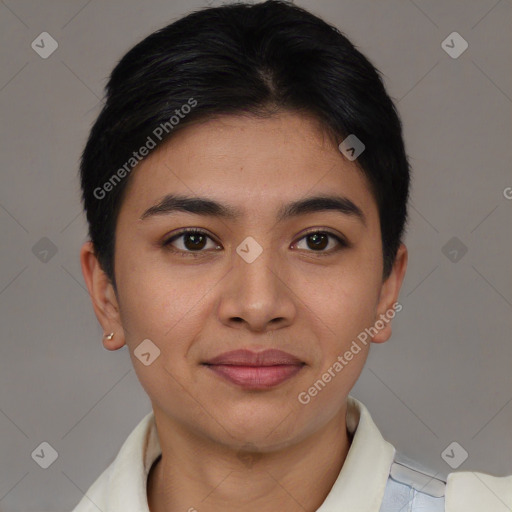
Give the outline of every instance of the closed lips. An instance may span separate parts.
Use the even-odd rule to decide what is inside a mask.
[[[202,364],[216,376],[244,390],[251,391],[262,391],[271,389],[290,379],[301,371],[305,364],[296,357],[286,352],[275,349],[269,349],[258,353],[245,349],[241,349],[221,354]]]
[[[241,349],[221,354],[203,363],[207,365],[228,365],[237,366],[260,367],[266,366],[297,365],[303,365],[304,363],[294,356],[286,352],[275,349],[271,349],[256,353],[246,349]]]

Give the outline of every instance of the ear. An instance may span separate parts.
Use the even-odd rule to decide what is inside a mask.
[[[396,306],[399,294],[405,274],[408,260],[408,252],[405,245],[401,244],[398,249],[391,273],[383,283],[381,289],[379,300],[377,307],[377,315],[375,321],[376,325],[380,319],[379,326],[384,323],[384,328],[378,330],[377,334],[371,337],[374,343],[382,343],[386,341],[390,338],[392,332],[391,327],[391,320],[392,316],[388,313],[401,310],[401,306]]]
[[[121,325],[118,303],[114,288],[108,277],[101,267],[94,251],[92,241],[88,241],[81,246],[80,257],[82,271],[92,302],[95,314],[105,333],[109,334],[114,331],[114,337],[110,340],[103,338],[103,344],[105,349],[110,350],[116,350],[122,347],[125,343],[124,331]]]

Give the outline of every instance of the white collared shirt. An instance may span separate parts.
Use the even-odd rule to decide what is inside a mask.
[[[512,476],[499,478],[480,473],[464,472],[450,474],[446,483],[397,460],[395,448],[382,437],[365,406],[356,399],[348,397],[347,428],[354,436],[343,466],[332,488],[317,512],[506,512],[512,509]],[[153,412],[149,412],[140,422],[127,438],[115,459],[91,486],[72,512],[150,512],[147,500],[147,478],[152,465],[161,454],[161,450]]]

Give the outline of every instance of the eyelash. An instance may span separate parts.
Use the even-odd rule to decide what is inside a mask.
[[[184,257],[192,256],[193,257],[199,257],[208,251],[203,250],[193,251],[177,249],[173,248],[171,244],[177,239],[184,235],[203,235],[210,239],[219,245],[206,231],[198,228],[185,228],[163,242],[162,245],[165,249]],[[315,234],[325,234],[333,238],[338,242],[339,246],[328,251],[323,250],[319,251],[310,250],[306,251],[321,257],[330,255],[344,248],[350,247],[350,244],[343,238],[327,230],[314,229],[307,232],[297,241],[300,241],[309,236]]]

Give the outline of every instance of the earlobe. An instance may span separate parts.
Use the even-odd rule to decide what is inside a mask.
[[[91,298],[95,314],[104,331],[103,344],[106,350],[116,350],[120,348],[124,345],[124,333],[121,324],[117,299],[112,284],[101,267],[95,254],[93,245],[91,241],[86,241],[81,248],[80,257],[81,265],[83,276]],[[108,336],[113,332],[114,336]]]
[[[403,242],[399,247],[391,273],[382,285],[374,327],[377,332],[372,338],[372,342],[377,343],[382,343],[386,341],[391,337],[392,331],[391,324],[393,319],[402,308],[401,304],[397,301],[406,271],[408,259],[408,251]]]
[[[113,331],[109,333],[104,333],[103,338],[103,344],[105,349],[113,351],[121,348],[125,344],[124,340],[124,336],[119,336],[114,340],[116,333]]]

